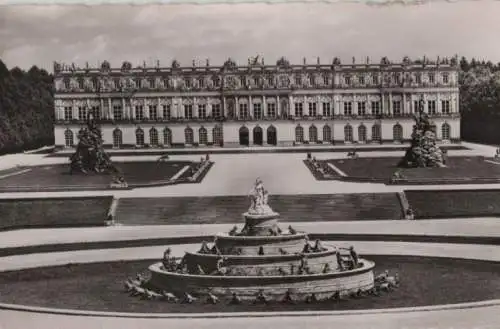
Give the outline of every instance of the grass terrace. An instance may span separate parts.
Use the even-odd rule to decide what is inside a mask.
[[[58,227],[101,226],[105,225],[105,221],[112,201],[112,197],[84,197],[80,198],[55,198],[33,199],[6,199],[0,200],[0,230],[24,228],[53,227]]]

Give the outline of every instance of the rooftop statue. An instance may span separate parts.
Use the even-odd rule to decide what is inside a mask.
[[[255,214],[260,215],[273,214],[274,212],[268,204],[268,200],[269,194],[267,190],[264,187],[262,180],[259,178],[257,178],[253,188],[249,195],[251,202],[250,207],[248,211],[249,214]]]

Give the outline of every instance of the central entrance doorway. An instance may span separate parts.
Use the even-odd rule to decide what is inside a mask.
[[[249,132],[248,128],[243,126],[239,130],[239,143],[240,145],[249,146]]]
[[[267,144],[272,145],[277,145],[277,132],[275,127],[271,125],[271,126],[268,127],[267,132]]]
[[[258,126],[253,129],[253,143],[257,145],[262,145],[263,143],[263,131],[261,127]]]

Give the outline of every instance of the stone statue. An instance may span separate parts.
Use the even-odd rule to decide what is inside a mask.
[[[264,187],[262,180],[259,178],[257,178],[253,188],[249,195],[251,202],[250,209],[249,207],[248,213],[253,214],[270,214],[274,213],[268,204],[268,200],[269,194],[267,190]]]

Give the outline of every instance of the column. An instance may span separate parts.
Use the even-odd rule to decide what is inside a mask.
[[[107,112],[104,111],[104,101],[102,98],[98,101],[100,101],[100,106],[101,118],[108,119],[110,119],[107,116]]]
[[[281,112],[280,99],[278,94],[276,97],[276,112],[278,117],[281,117]]]
[[[157,97],[157,117],[163,119],[163,109],[161,105],[160,104],[160,97]]]
[[[240,117],[240,113],[239,102],[238,96],[235,96],[234,99],[234,114],[237,119]]]
[[[307,104],[307,97],[304,96],[302,102],[303,106],[302,113],[303,117],[306,113],[308,115],[309,113],[308,112],[309,110]]]
[[[78,107],[76,101],[77,100],[72,100],[71,107],[72,105],[72,115],[73,119],[78,119]]]
[[[226,97],[222,97],[221,108],[222,113],[221,113],[223,117],[227,117],[226,101]]]
[[[262,105],[263,117],[267,117],[268,114],[267,109],[267,105],[266,98],[263,94],[262,99]]]
[[[249,101],[248,108],[249,116],[253,118],[254,118],[254,113],[252,101],[251,95],[249,95],[248,98],[248,103]]]
[[[149,119],[150,115],[150,104],[151,104],[149,99],[144,99],[143,102],[143,109],[144,117],[147,121]]]
[[[380,98],[380,113],[384,114],[385,112],[385,107],[386,109],[385,102],[385,97],[384,93],[381,93]]]
[[[130,102],[131,112],[131,117],[132,115],[131,119],[134,120],[136,119],[136,106],[135,108],[136,103],[134,102],[135,103]]]
[[[108,116],[110,119],[114,119],[114,117],[112,109],[111,98],[108,98]]]
[[[437,93],[436,96],[436,113],[443,113],[442,110],[441,102],[440,93]]]
[[[389,95],[388,112],[388,114],[392,115],[394,114],[393,109],[393,103],[392,92],[390,92]]]
[[[129,114],[128,116],[125,100],[126,99],[122,97],[122,114],[125,119],[129,118]]]

